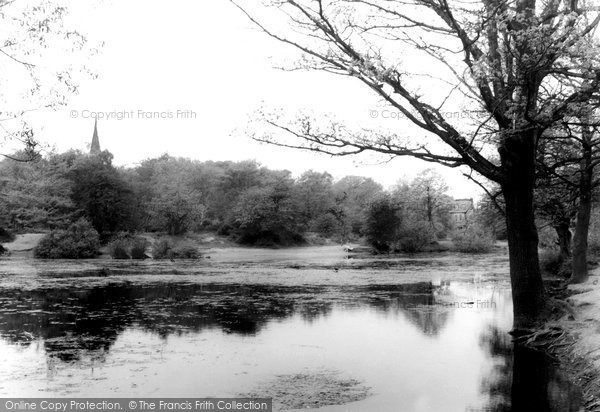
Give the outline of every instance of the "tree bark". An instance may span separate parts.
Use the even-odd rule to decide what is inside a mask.
[[[570,221],[562,221],[554,227],[557,234],[560,257],[562,262],[567,262],[571,257],[571,244],[572,236],[570,230]]]
[[[588,199],[580,199],[578,208],[573,245],[572,274],[571,283],[581,283],[586,282],[589,276],[587,259],[588,237],[591,209],[591,201]]]
[[[585,130],[582,134],[583,141],[582,150],[582,158],[580,168],[579,195],[579,201],[576,218],[576,222],[573,243],[573,249],[572,270],[571,283],[583,283],[589,278],[587,263],[588,236],[592,204],[592,184],[593,176],[592,153],[592,148],[589,141],[592,137],[586,132],[590,132]]]
[[[506,204],[506,217],[510,263],[510,272],[513,302],[514,324],[514,329],[527,328],[542,319],[546,306],[546,295],[541,276],[538,253],[538,236],[535,224],[533,194],[535,179],[535,144],[537,136],[534,131],[512,135],[505,138],[499,149],[502,167],[506,176],[501,184]]]

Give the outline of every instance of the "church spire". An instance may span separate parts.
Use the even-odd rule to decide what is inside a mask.
[[[97,127],[97,119],[95,120],[93,136],[90,149],[90,154],[93,155],[99,154],[101,152],[98,134]]]

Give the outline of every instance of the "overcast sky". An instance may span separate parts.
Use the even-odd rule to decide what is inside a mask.
[[[296,52],[268,38],[253,27],[229,1],[172,0],[168,2],[153,0],[74,2],[73,15],[78,27],[94,42],[105,41],[100,54],[91,62],[99,77],[81,83],[79,95],[72,98],[68,106],[53,113],[37,113],[31,120],[41,138],[61,151],[71,148],[86,149],[90,143],[95,115],[99,117],[100,146],[113,152],[117,165],[134,165],[141,160],[166,153],[202,160],[231,160],[254,159],[271,168],[291,170],[296,175],[307,169],[326,170],[338,177],[349,174],[369,176],[389,187],[401,177],[410,178],[431,164],[408,158],[399,158],[389,162],[380,157],[339,158],[262,145],[248,138],[244,132],[254,112],[261,107],[281,108],[291,112],[309,107],[314,112],[337,113],[360,124],[393,128],[398,121],[367,88],[353,79],[323,73],[285,72],[273,67],[292,63],[297,57]],[[455,197],[477,197],[480,192],[457,171],[439,167],[446,177]]]

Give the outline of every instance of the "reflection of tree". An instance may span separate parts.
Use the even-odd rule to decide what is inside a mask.
[[[482,339],[481,344],[498,362],[495,367],[494,374],[482,381],[482,392],[489,395],[489,405],[484,410],[502,412],[506,411],[517,412],[527,412],[531,411],[548,412],[573,412],[580,411],[581,395],[577,388],[564,377],[546,354],[512,343],[510,336],[492,326]]]
[[[421,308],[416,308],[411,310],[407,310],[406,313],[411,321],[426,335],[431,336],[438,336],[449,319],[450,311],[441,311],[436,309],[430,310],[424,310]]]
[[[403,285],[380,285],[335,287],[213,284],[151,284],[135,285],[127,283],[114,284],[86,289],[74,289],[4,290],[0,298],[0,335],[11,343],[26,345],[36,339],[41,339],[48,354],[64,361],[78,360],[85,352],[100,353],[108,351],[120,333],[128,327],[140,327],[165,337],[171,334],[217,328],[225,332],[246,335],[256,334],[271,320],[282,319],[298,314],[307,321],[327,316],[335,305],[369,307],[385,312],[405,312],[426,333],[438,333],[445,322],[445,318],[421,307],[433,304],[433,286],[427,282]]]
[[[431,336],[437,336],[446,324],[450,315],[449,311],[441,310],[435,305],[436,301],[434,295],[436,289],[431,282],[417,282],[419,283],[394,285],[372,285],[365,288],[368,296],[368,301],[375,306],[388,312],[394,310],[403,312],[407,319],[426,335]]]

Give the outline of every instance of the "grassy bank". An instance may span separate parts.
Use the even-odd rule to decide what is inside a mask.
[[[600,411],[600,269],[595,269],[590,278],[585,284],[569,286],[569,290],[572,294],[567,300],[574,310],[574,315],[563,318],[559,321],[557,326],[566,332],[564,337],[558,341],[551,352],[560,359],[567,364],[577,382],[581,385],[586,403],[587,411]]]
[[[560,363],[562,367],[570,377],[581,389],[586,411],[596,412],[600,411],[600,267],[590,273],[590,278],[585,284],[577,285],[569,285],[557,302],[565,306],[564,314],[561,318],[547,323],[542,329],[521,337],[517,340],[526,346],[546,352]]]

